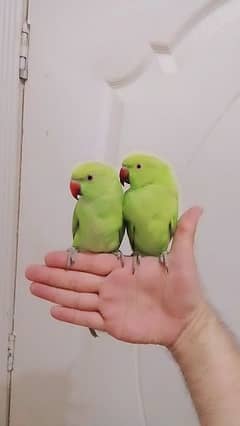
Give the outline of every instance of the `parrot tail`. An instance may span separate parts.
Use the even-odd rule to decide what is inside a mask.
[[[90,333],[94,338],[98,337],[98,336],[95,330],[91,328],[89,328]]]

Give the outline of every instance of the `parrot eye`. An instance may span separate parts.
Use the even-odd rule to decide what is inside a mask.
[[[92,175],[88,175],[87,178],[87,180],[91,181],[92,179],[93,181],[93,176]]]
[[[141,164],[137,164],[136,168],[137,167],[139,169],[142,167]]]

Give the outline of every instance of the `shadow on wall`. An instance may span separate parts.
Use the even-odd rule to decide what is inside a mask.
[[[79,339],[80,350],[75,347],[76,352],[70,361],[60,363],[56,359],[55,371],[49,369],[49,373],[44,369],[44,365],[37,365],[27,374],[18,375],[16,368],[13,384],[11,415],[10,426],[97,426],[101,425],[108,426],[117,426],[139,424],[138,400],[136,394],[136,382],[133,364],[133,346],[115,341],[107,336],[101,335],[101,339],[95,341],[84,330],[84,334],[87,338],[89,343],[83,344],[83,340]],[[42,353],[38,356],[46,358],[47,354]],[[59,352],[59,358],[62,359],[63,354]],[[43,363],[47,364],[47,360]]]
[[[66,376],[62,376],[50,374],[41,374],[32,372],[31,374],[16,378],[13,384],[13,389],[11,408],[11,417],[10,426],[80,426],[80,418],[78,423],[72,423],[71,425],[66,421],[65,414],[66,413],[69,399],[69,394],[71,390],[70,378]]]

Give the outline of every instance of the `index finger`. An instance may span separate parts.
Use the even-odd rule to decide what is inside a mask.
[[[74,262],[72,266],[71,265],[71,270],[86,272],[99,275],[105,276],[112,272],[115,269],[119,268],[119,262],[116,256],[112,254],[100,253],[102,254],[82,253],[77,253],[74,257]],[[66,269],[68,254],[66,251],[56,251],[48,253],[45,257],[45,264],[50,267],[54,267],[59,268]]]

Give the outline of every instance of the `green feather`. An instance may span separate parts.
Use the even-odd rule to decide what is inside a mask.
[[[126,192],[124,196],[123,209],[123,213],[127,226],[127,231],[132,249],[140,254],[145,255],[157,256],[166,251],[177,226],[178,214],[178,192],[176,183],[170,167],[168,164],[155,157],[145,155],[138,154],[127,157],[123,162],[123,166],[128,168],[130,188]]]
[[[119,249],[124,233],[123,216],[122,211],[123,191],[115,170],[111,167],[101,163],[85,163],[76,167],[72,173],[72,179],[80,183],[82,195],[77,202],[73,214],[72,226],[73,240],[73,247],[82,252],[92,252],[96,253],[103,252],[113,252]],[[91,176],[91,181],[87,178]]]

